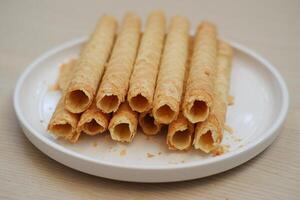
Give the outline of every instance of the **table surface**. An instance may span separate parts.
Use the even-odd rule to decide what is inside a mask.
[[[36,0],[13,1],[5,0],[0,2],[0,96],[0,199],[91,199],[95,198],[126,199],[198,199],[203,198],[212,199],[300,199],[300,188],[300,94],[298,90],[300,84],[300,69],[299,65],[300,47],[300,1],[281,1],[277,0],[263,1],[168,1],[97,1],[62,1],[58,0],[40,1]],[[277,68],[286,80],[290,94],[290,107],[287,119],[281,134],[275,142],[261,154],[244,164],[226,172],[209,177],[191,181],[163,184],[147,184],[131,183],[114,181],[85,174],[66,167],[43,154],[30,143],[22,132],[13,109],[12,96],[17,79],[30,62],[45,51],[52,47],[77,37],[90,33],[97,19],[104,13],[112,14],[120,18],[128,10],[136,11],[144,18],[149,11],[159,8],[165,10],[168,16],[179,14],[189,17],[194,27],[203,19],[211,20],[217,24],[221,35],[227,38],[241,43],[257,51],[271,61]]]

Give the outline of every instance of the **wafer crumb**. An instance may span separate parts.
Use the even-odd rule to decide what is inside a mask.
[[[156,155],[149,153],[147,153],[147,157],[150,158],[154,157]]]
[[[94,141],[93,143],[93,147],[96,147],[98,145],[97,141]]]
[[[127,152],[126,149],[124,149],[120,151],[120,156],[126,156]]]
[[[229,106],[234,105],[234,97],[230,95],[229,95],[227,99],[228,103]]]
[[[232,129],[229,125],[225,124],[224,126],[224,130],[231,134],[235,133],[234,132],[233,127]]]
[[[229,150],[230,146],[228,145],[220,145],[220,146],[213,150],[212,153],[213,156],[218,156],[223,154],[229,152]]]

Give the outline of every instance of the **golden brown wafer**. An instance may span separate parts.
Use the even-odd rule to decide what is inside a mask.
[[[161,124],[155,121],[155,120],[152,114],[152,113],[151,109],[150,111],[144,112],[139,115],[139,124],[142,129],[144,134],[147,135],[154,135],[158,134],[161,128]]]
[[[99,109],[96,106],[96,102],[94,101],[90,107],[82,114],[78,123],[77,129],[78,133],[83,132],[89,135],[94,135],[105,132],[107,130],[109,122],[110,116],[109,114],[104,113]]]
[[[129,84],[130,76],[131,75],[138,47],[140,34],[140,18],[132,13],[127,13],[123,21],[122,26],[113,49],[113,51],[107,67],[103,78],[100,85],[97,96],[97,101],[96,106],[100,109],[105,113],[115,112],[119,106],[125,99]]]
[[[208,22],[203,22],[198,29],[194,41],[194,46],[193,53],[191,61],[191,67],[188,78],[187,83],[185,96],[183,99],[183,103],[182,107],[184,116],[191,122],[194,123],[200,122],[205,120],[209,113],[209,109],[212,105],[213,99],[213,84],[216,65],[217,49],[217,32],[216,27],[212,24]]]
[[[75,142],[78,140],[79,134],[77,134],[76,129],[77,124],[79,119],[79,115],[70,112],[65,109],[63,94],[62,96],[58,103],[54,112],[48,125],[48,131],[49,131],[59,138],[63,138],[70,141],[71,142]],[[70,81],[73,74],[72,73],[75,66],[75,63],[72,59],[69,63],[63,64],[59,74],[58,83],[63,93]]]
[[[182,113],[180,111],[179,115],[176,120],[173,121],[168,127],[167,140],[167,144],[170,150],[187,150],[191,148],[193,140],[194,130],[194,125],[187,120]],[[184,83],[183,95],[181,96],[184,96],[186,85],[187,78],[189,73],[191,57],[192,57],[193,47],[193,37],[190,37],[189,42],[189,51],[188,60],[186,65],[186,69]]]
[[[156,12],[152,12],[148,18],[145,30],[141,39],[140,45],[130,82],[130,85],[127,97],[129,104],[134,111],[141,112],[146,112],[152,107],[153,97],[155,89],[156,78],[158,73],[158,69],[164,40],[165,32],[165,17],[163,12],[157,11]]]
[[[158,123],[168,124],[177,118],[179,112],[179,108],[183,89],[183,85],[185,72],[185,66],[187,61],[188,53],[189,29],[189,23],[187,19],[183,17],[177,16],[172,18],[167,37],[158,76],[153,105],[153,115],[156,121],[160,122]]]
[[[206,121],[197,124],[195,131],[194,143],[194,147],[208,153],[217,148],[222,140],[225,120],[228,102],[228,94],[230,81],[231,65],[233,52],[230,46],[224,42],[220,41],[218,47],[218,52],[216,73],[214,83],[214,98],[213,105],[211,109],[210,113]]]
[[[98,23],[94,32],[91,36],[89,40],[85,45],[81,53],[79,58],[74,72],[74,76],[71,81],[66,92],[65,99],[65,105],[66,109],[73,113],[80,113],[86,110],[91,104],[95,95],[101,78],[103,73],[105,64],[110,54],[113,45],[117,24],[114,18],[110,16],[103,16]]]
[[[167,144],[170,150],[186,150],[190,148],[192,144],[193,141],[194,125],[187,120],[183,115],[184,114],[180,113],[177,119],[170,124],[169,124],[167,136]]]
[[[124,142],[131,142],[136,134],[138,122],[138,113],[137,113],[131,109],[131,108],[127,102],[123,102],[119,107],[117,111],[114,113],[112,118],[109,124],[109,129],[111,137],[114,140]]]

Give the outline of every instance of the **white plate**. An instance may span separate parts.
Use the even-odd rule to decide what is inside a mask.
[[[92,137],[84,136],[74,145],[56,139],[45,130],[61,93],[49,90],[49,86],[53,85],[57,78],[60,64],[67,61],[71,58],[77,57],[81,46],[87,38],[80,38],[59,46],[45,53],[30,65],[21,76],[16,87],[14,97],[14,107],[23,130],[30,141],[43,152],[52,158],[65,165],[83,172],[98,176],[120,180],[140,182],[164,182],[179,181],[199,178],[222,172],[244,163],[262,151],[273,142],[279,132],[288,110],[288,92],[285,84],[281,76],[271,64],[263,58],[252,51],[236,43],[231,43],[235,50],[230,92],[235,98],[235,105],[228,108],[227,123],[235,130],[233,134],[225,133],[223,144],[230,144],[230,151],[220,156],[212,157],[194,150],[187,152],[175,152],[167,150],[164,134],[148,138],[139,131],[132,144],[122,144],[112,141],[107,133],[103,135]]]

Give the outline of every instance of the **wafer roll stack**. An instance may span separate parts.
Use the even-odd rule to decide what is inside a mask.
[[[79,133],[83,132],[89,135],[94,135],[105,132],[108,128],[109,121],[110,117],[110,115],[102,112],[101,110],[96,107],[96,102],[94,101],[90,107],[82,114],[78,123],[77,130]]]
[[[81,53],[74,72],[74,76],[71,81],[67,89],[65,96],[65,106],[67,110],[73,113],[81,113],[84,111],[90,106],[97,91],[98,86],[103,73],[105,64],[110,54],[113,45],[117,24],[114,18],[110,16],[103,16],[98,23],[96,28],[89,40],[85,45]]]
[[[211,109],[210,113],[206,121],[197,124],[195,131],[194,146],[196,149],[200,149],[205,152],[208,153],[212,151],[218,147],[222,139],[223,135],[225,117],[226,117],[228,93],[229,89],[231,68],[232,57],[233,53],[231,47],[227,44],[221,41],[219,43],[217,62],[217,66],[215,78],[214,83],[214,98],[213,105]]]
[[[65,109],[64,99],[62,95],[50,120],[48,127],[48,131],[49,131],[59,138],[63,138],[70,141],[71,142],[76,142],[78,139],[79,135],[76,131],[76,127],[79,119],[79,115],[77,114],[72,113]],[[73,74],[72,73],[75,66],[76,61],[74,60],[70,62],[61,66],[61,68],[58,80],[59,87],[62,91],[62,93],[64,93],[71,79]]]
[[[195,37],[194,44],[194,48],[191,63],[191,67],[188,78],[187,83],[185,96],[183,100],[183,105],[182,107],[184,116],[191,122],[195,123],[204,121],[208,116],[210,107],[212,106],[213,100],[213,92],[214,86],[213,82],[215,73],[217,52],[217,32],[216,27],[212,24],[208,22],[203,22],[198,29]]]
[[[179,108],[183,89],[183,85],[185,72],[185,66],[187,61],[188,53],[189,29],[189,23],[187,19],[183,17],[177,16],[172,18],[171,23],[166,40],[161,63],[159,71],[155,93],[154,97],[153,110],[153,115],[156,121],[160,123],[166,124],[170,123],[177,118],[179,112]]]
[[[163,12],[158,11],[150,14],[149,18],[148,18],[145,30],[142,37],[136,61],[134,66],[134,70],[131,77],[130,86],[127,97],[129,104],[134,111],[141,112],[145,112],[151,109],[152,107],[153,98],[160,59],[164,41],[165,33],[165,17]]]
[[[138,122],[138,116],[137,112],[133,111],[127,102],[123,102],[119,107],[118,110],[114,113],[112,118],[109,124],[109,129],[111,137],[114,140],[122,142],[131,142],[136,134]]]
[[[155,120],[152,114],[152,110],[145,112],[140,114],[139,117],[139,124],[142,129],[144,134],[147,135],[154,135],[158,134],[161,128],[161,124],[156,121]]]
[[[125,17],[123,21],[121,29],[119,33],[110,59],[103,78],[101,82],[97,96],[97,107],[105,113],[115,112],[118,108],[120,104],[124,101],[128,90],[130,78],[132,72],[133,66],[135,60],[139,42],[141,21],[139,17],[132,13],[128,13]]]

